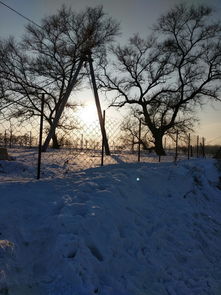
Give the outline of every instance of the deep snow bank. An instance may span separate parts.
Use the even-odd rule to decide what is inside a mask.
[[[0,284],[2,291],[11,295],[23,294],[66,295],[90,295],[94,294],[113,295],[221,295],[221,191],[217,188],[219,175],[212,160],[194,160],[175,163],[147,164],[125,164],[87,170],[64,179],[6,183],[0,183],[0,240],[10,244],[0,246]]]

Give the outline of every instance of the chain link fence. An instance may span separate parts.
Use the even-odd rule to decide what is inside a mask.
[[[167,155],[159,158],[154,152],[153,145],[148,140],[147,131],[145,126],[141,126],[138,121],[134,127],[135,132],[128,132],[123,123],[112,119],[106,116],[105,125],[110,151],[110,155],[102,155],[102,138],[99,121],[84,121],[78,117],[76,113],[69,111],[64,124],[56,129],[56,134],[53,138],[47,151],[41,153],[41,177],[61,177],[70,172],[97,167],[101,165],[109,165],[119,163],[134,163],[140,161],[144,162],[173,161],[180,159],[186,159],[192,157],[205,157],[205,139],[195,135],[179,136],[179,134],[174,138],[167,136],[164,137],[164,148]],[[39,148],[40,117],[25,118],[27,120],[21,120],[12,117],[10,112],[0,112],[0,146],[1,150],[7,149],[8,157],[8,161],[0,161],[0,177],[6,179],[21,177],[24,178],[36,178],[38,166]],[[50,127],[48,123],[44,121],[42,141],[44,142]]]

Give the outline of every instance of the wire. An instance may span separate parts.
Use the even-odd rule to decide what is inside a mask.
[[[0,4],[4,5],[6,7],[17,14],[18,15],[30,22],[38,27],[42,29],[42,27],[32,20],[21,13],[14,9],[8,5],[4,3],[0,0]]]
[[[208,144],[220,138],[221,138],[221,136],[217,136],[219,137],[216,137],[208,141],[207,144]]]

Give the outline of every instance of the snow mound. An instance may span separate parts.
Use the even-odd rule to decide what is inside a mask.
[[[192,160],[175,163],[139,164],[121,164],[86,170],[82,172],[70,174],[68,178],[24,182],[0,183],[0,240],[4,240],[14,247],[12,251],[0,251],[0,276],[0,290],[11,295],[25,294],[52,295],[144,295],[221,295],[221,192],[218,187],[219,173],[215,166],[215,160]]]

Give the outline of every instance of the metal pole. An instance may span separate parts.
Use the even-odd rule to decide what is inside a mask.
[[[12,148],[12,135],[13,137],[12,129],[10,129],[10,133],[9,144],[9,148]]]
[[[48,147],[50,141],[53,136],[54,136],[56,127],[57,127],[58,123],[66,104],[73,88],[75,85],[76,84],[78,75],[85,60],[85,56],[83,55],[80,60],[78,64],[78,66],[74,75],[68,87],[67,88],[63,98],[62,99],[61,103],[57,111],[51,127],[47,137],[42,148],[42,151],[46,151]]]
[[[202,150],[203,158],[205,158],[205,139],[203,136],[202,141]]]
[[[4,140],[4,146],[6,149],[7,145],[7,131],[5,129]]]
[[[29,135],[29,146],[31,149],[32,145],[32,132],[30,130]]]
[[[102,133],[102,146],[101,161],[101,166],[103,166],[104,162],[104,145],[105,147],[104,137]],[[105,130],[105,109],[103,112],[103,127]]]
[[[188,161],[190,158],[190,132],[188,135]]]
[[[138,139],[138,162],[140,162],[141,150],[140,152],[141,142],[141,119],[139,120],[139,124]]]
[[[97,89],[95,76],[93,66],[93,61],[91,57],[91,53],[89,53],[88,56],[88,60],[90,69],[90,73],[93,87],[95,101],[97,109],[100,126],[103,139],[104,139],[105,153],[106,155],[110,155],[110,151],[108,142],[107,138],[106,131],[103,125],[103,121],[101,107],[99,98]]]
[[[176,136],[176,143],[175,156],[175,163],[177,161],[178,153],[178,131],[177,129]]]
[[[199,156],[199,136],[197,136],[197,148],[196,146],[197,159]]]
[[[44,94],[42,94],[41,109],[40,123],[39,140],[38,154],[38,158],[37,175],[37,179],[40,179],[41,162],[42,143],[43,126],[43,120],[44,104]]]
[[[81,134],[81,150],[83,150],[83,145],[84,141],[83,134]]]

